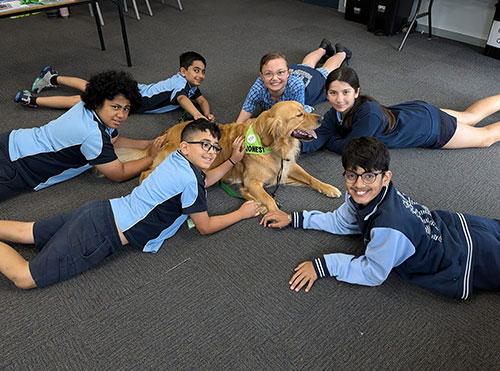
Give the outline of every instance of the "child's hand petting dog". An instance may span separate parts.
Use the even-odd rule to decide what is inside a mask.
[[[290,214],[288,214],[280,210],[270,211],[261,219],[260,224],[266,227],[277,228],[283,228],[291,223],[291,218]]]
[[[251,200],[243,203],[239,210],[241,212],[243,219],[254,217],[259,215],[259,210],[255,201]]]
[[[236,137],[232,145],[232,152],[230,156],[231,162],[236,163],[242,160],[245,154],[245,149],[243,143],[244,145],[245,138],[243,135],[239,135],[241,136]]]
[[[150,147],[149,148],[149,157],[150,155],[153,159],[153,161],[156,157],[159,151],[163,148],[165,144],[163,143],[166,136],[166,134],[164,134],[154,139]]]

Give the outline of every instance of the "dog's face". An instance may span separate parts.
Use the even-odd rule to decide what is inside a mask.
[[[273,138],[281,138],[292,137],[304,141],[311,141],[317,137],[314,130],[320,126],[319,122],[320,116],[318,115],[306,112],[301,104],[295,101],[283,101],[275,104],[267,113],[268,127]]]

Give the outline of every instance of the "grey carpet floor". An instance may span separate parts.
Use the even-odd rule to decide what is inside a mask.
[[[45,289],[22,292],[0,276],[0,370],[224,369],[229,370],[358,370],[387,369],[500,370],[500,294],[493,292],[478,292],[470,301],[462,302],[434,294],[407,283],[394,272],[381,287],[361,287],[326,279],[317,282],[308,294],[289,291],[287,282],[298,262],[331,252],[364,253],[360,237],[340,237],[317,231],[263,229],[254,218],[207,237],[185,226],[153,256],[125,247],[91,271]],[[500,61],[482,55],[482,49],[448,40],[412,33],[401,53],[396,50],[402,36],[378,37],[366,31],[366,26],[344,20],[338,11],[295,0],[183,0],[184,12],[179,11],[174,0],[164,3],[152,1],[154,17],[147,16],[144,2],[138,1],[143,17],[138,22],[130,10],[126,17],[133,67],[127,68],[116,9],[110,2],[101,2],[107,51],[100,50],[95,24],[86,6],[73,8],[71,19],[49,19],[43,14],[13,20],[1,19],[0,98],[0,130],[39,126],[59,116],[61,111],[46,109],[26,109],[11,102],[17,89],[28,89],[41,68],[48,63],[62,74],[85,77],[106,69],[126,69],[141,83],[156,82],[177,72],[179,53],[195,49],[207,58],[207,77],[201,89],[220,123],[235,121],[249,88],[257,76],[260,56],[275,49],[286,54],[292,62],[298,62],[325,37],[342,42],[353,50],[351,65],[359,72],[363,91],[387,105],[420,98],[441,107],[462,110],[480,98],[499,93]],[[447,209],[499,219],[500,144],[489,148],[447,151],[414,148],[391,150],[395,186],[431,209]],[[117,185],[89,173],[37,193],[26,193],[0,204],[0,218],[29,221],[56,215],[93,199],[117,197],[129,193],[137,183],[137,178]],[[277,195],[287,211],[309,209],[332,210],[341,205],[343,199],[329,199],[306,188],[281,186]],[[314,176],[343,189],[341,158],[327,150],[299,157],[299,163]],[[132,115],[119,132],[125,136],[150,139],[176,122],[181,112],[176,111],[164,115]],[[233,211],[241,203],[214,186],[207,191],[211,215]],[[31,246],[16,246],[28,260],[36,254]],[[60,87],[42,95],[72,94],[71,89]],[[321,115],[330,108],[326,102],[316,106]],[[482,124],[500,121],[498,113]]]

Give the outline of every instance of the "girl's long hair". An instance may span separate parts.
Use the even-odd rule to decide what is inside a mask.
[[[388,122],[387,128],[384,132],[384,134],[390,133],[393,129],[396,122],[396,118],[393,112],[386,107],[380,104],[373,98],[367,95],[361,95],[355,100],[354,104],[344,118],[343,122],[343,126],[346,131],[350,131],[353,123],[353,117],[359,106],[367,101],[371,101],[379,105],[382,110],[383,116],[385,116]],[[340,81],[348,84],[356,91],[360,88],[359,79],[355,71],[349,67],[341,67],[332,71],[328,76],[326,80],[325,87],[326,92],[328,95],[328,90],[331,83],[335,81]]]

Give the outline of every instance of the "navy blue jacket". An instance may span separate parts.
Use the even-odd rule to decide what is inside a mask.
[[[346,282],[374,286],[382,283],[393,268],[405,279],[425,288],[459,299],[468,299],[472,293],[472,286],[484,289],[498,289],[500,285],[500,221],[441,210],[432,211],[416,202],[396,189],[391,182],[371,203],[364,207],[356,203],[350,198],[338,209],[331,213],[311,212],[294,213],[292,219],[293,226],[327,231],[338,234],[362,234],[366,247],[365,254],[359,257],[338,253],[328,254],[312,261],[319,279],[330,276]]]
[[[310,142],[301,142],[302,153],[311,153],[325,147],[341,155],[345,145],[352,139],[364,136],[374,136],[391,148],[420,147],[431,147],[438,141],[441,130],[441,123],[438,108],[422,101],[412,101],[388,107],[396,117],[396,122],[392,132],[384,134],[388,123],[387,119],[383,114],[380,105],[371,101],[367,101],[360,105],[354,114],[351,129],[347,130],[343,128],[340,115],[333,107],[326,113],[320,127],[316,131],[318,138]]]

